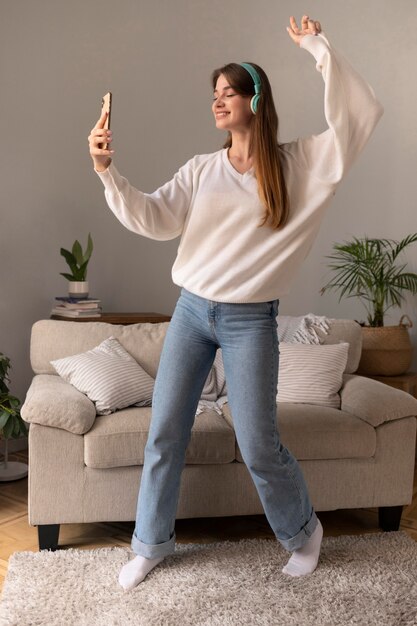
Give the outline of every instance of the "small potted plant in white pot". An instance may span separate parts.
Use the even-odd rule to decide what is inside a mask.
[[[83,298],[88,297],[89,289],[87,278],[87,268],[93,249],[93,242],[90,234],[89,233],[87,247],[84,253],[78,240],[75,241],[72,247],[72,252],[61,247],[60,252],[65,259],[72,273],[62,273],[60,274],[70,281],[68,291],[70,297],[79,298]]]
[[[343,296],[350,297],[358,297],[368,310],[367,323],[361,321],[363,342],[361,359],[357,372],[366,375],[399,375],[405,373],[411,364],[412,356],[412,346],[408,330],[413,324],[406,314],[402,316],[397,326],[384,326],[384,314],[392,307],[399,307],[404,299],[404,292],[417,293],[417,274],[406,270],[406,263],[399,262],[399,256],[407,246],[417,241],[417,233],[409,235],[399,242],[391,239],[353,238],[352,242],[337,243],[333,245],[334,254],[326,256],[332,261],[328,267],[335,272],[335,278],[327,283],[321,290],[321,294],[330,289],[340,290],[339,303]],[[402,323],[403,318],[408,318],[408,323]]]
[[[8,374],[10,366],[10,359],[0,352],[0,431],[5,441],[4,461],[0,464],[0,481],[9,481],[23,478],[28,475],[28,465],[24,463],[8,461],[8,442],[10,438],[16,439],[28,435],[28,430],[25,423],[20,415],[20,401],[10,393],[8,385],[10,381]]]

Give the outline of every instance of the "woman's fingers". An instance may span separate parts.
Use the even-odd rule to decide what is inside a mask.
[[[99,119],[95,125],[94,128],[104,128],[104,125],[108,115],[108,112],[104,110],[103,111]]]
[[[294,16],[290,16],[290,23],[292,31],[296,34],[300,34],[300,31],[298,27],[295,19]]]
[[[94,127],[91,132],[89,138],[89,139],[102,138],[112,137],[112,131],[110,130],[102,129],[98,129]]]
[[[295,43],[299,45],[303,36],[307,34],[311,34],[316,35],[321,32],[321,25],[319,21],[314,20],[310,19],[308,15],[304,15],[301,20],[301,30],[298,26],[294,16],[290,16],[290,26],[287,27],[287,31]]]
[[[316,32],[315,24],[314,20],[308,19],[308,25],[307,29],[310,34],[315,34]]]
[[[293,27],[287,26],[286,28],[288,33],[294,42],[298,44],[298,39],[299,41],[300,36],[295,34],[292,28]]]
[[[102,144],[107,144],[111,142],[111,137],[110,139],[107,135],[103,135],[101,136],[97,135],[95,136],[90,136],[89,139],[90,150],[93,149],[100,148],[104,145]]]
[[[114,152],[114,150],[104,149],[97,148],[92,151],[90,151],[90,154],[94,156],[104,156],[108,157],[112,155]]]
[[[90,153],[96,155],[109,155],[110,151],[102,148],[103,144],[107,144],[108,147],[112,141],[112,132],[113,131],[94,127],[91,132],[88,138],[90,149]]]
[[[309,33],[314,34],[321,32],[321,26],[319,21],[311,20],[313,19],[308,19],[308,29]]]
[[[321,27],[320,22],[310,19],[308,15],[303,15],[301,22],[301,34],[316,34],[321,32]],[[297,26],[294,18],[292,17],[290,21],[292,25],[294,24],[297,29],[295,32],[300,33],[300,31]]]
[[[302,18],[301,23],[301,29],[303,32],[309,29],[309,17],[306,15],[305,14]]]

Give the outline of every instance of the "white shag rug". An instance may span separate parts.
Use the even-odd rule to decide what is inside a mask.
[[[126,592],[117,584],[120,568],[134,555],[129,548],[117,547],[91,550],[67,549],[50,552],[16,552],[11,556],[0,606],[0,626],[184,626],[345,626],[349,625],[378,626],[417,626],[417,544],[403,531],[396,532],[324,538],[318,569],[310,577],[292,578],[280,573],[289,556],[276,540],[254,539],[206,544],[176,544],[176,552],[168,557],[150,573],[142,583],[131,592]]]

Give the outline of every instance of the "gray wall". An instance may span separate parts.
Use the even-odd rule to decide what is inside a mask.
[[[417,186],[416,154],[417,42],[415,31],[417,8],[414,0],[299,1],[199,0],[99,0],[38,0],[3,2],[0,29],[1,113],[0,350],[12,357],[12,390],[23,399],[32,374],[28,360],[31,323],[49,316],[54,296],[66,293],[67,281],[58,274],[67,268],[58,250],[79,238],[84,246],[91,231],[95,246],[88,276],[92,295],[102,298],[105,310],[172,312],[180,289],[171,282],[171,268],[180,239],[160,243],[128,232],[115,218],[105,204],[102,184],[92,169],[86,138],[97,118],[102,94],[111,89],[114,95],[113,127],[116,165],[138,188],[149,193],[171,178],[181,165],[194,155],[220,149],[226,135],[216,129],[211,110],[210,72],[224,62],[249,60],[261,64],[270,78],[280,120],[281,141],[324,130],[323,85],[310,54],[294,45],[284,30],[292,13],[299,19],[305,11],[320,20],[328,37],[373,86],[386,112],[364,153],[339,188],[313,248],[289,296],[281,301],[280,313],[298,315],[309,312],[365,320],[365,311],[356,299],[338,301],[337,294],[318,295],[328,276],[324,256],[330,253],[333,242],[360,235],[400,238],[417,229],[416,208]],[[409,297],[402,308],[414,320],[413,343],[417,343],[417,299]],[[406,255],[410,268],[417,272],[417,245]],[[388,323],[398,323],[400,310],[388,317]]]

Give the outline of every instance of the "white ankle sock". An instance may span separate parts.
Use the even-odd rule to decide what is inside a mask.
[[[323,528],[319,520],[318,525],[309,539],[300,549],[294,551],[288,563],[282,570],[283,573],[293,576],[301,576],[312,573],[316,569],[319,557],[321,544],[323,535]]]
[[[130,590],[137,586],[156,565],[161,562],[164,558],[148,559],[138,554],[136,557],[124,565],[119,575],[119,584],[126,590]]]

